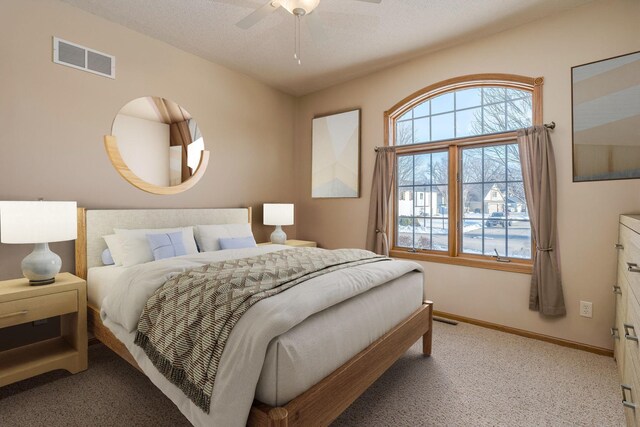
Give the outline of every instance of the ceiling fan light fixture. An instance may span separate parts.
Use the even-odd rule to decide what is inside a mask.
[[[311,13],[319,4],[320,0],[278,0],[279,5],[290,13],[294,15],[301,16]]]

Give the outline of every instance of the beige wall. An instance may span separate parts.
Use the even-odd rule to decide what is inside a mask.
[[[294,187],[289,175],[293,164],[294,99],[252,79],[62,3],[52,0],[1,0],[0,5],[0,120],[2,127],[0,142],[0,200],[32,200],[41,197],[50,200],[77,200],[79,205],[91,208],[220,207],[254,206],[254,231],[258,240],[268,239],[270,228],[261,226],[263,202],[292,202]],[[103,135],[110,133],[112,121],[121,107],[134,98],[150,95],[161,96],[177,102],[188,110],[198,122],[212,156],[204,178],[191,190],[176,196],[160,196],[144,193],[124,181],[111,166],[102,144]],[[52,60],[52,35],[116,56],[117,78],[113,80],[54,64]],[[0,279],[18,277],[20,260],[32,249],[27,245],[0,245]],[[63,270],[73,271],[73,244],[67,242],[51,245],[63,258]],[[286,231],[295,236],[295,227],[286,227]]]
[[[559,229],[567,316],[560,319],[546,319],[528,310],[529,276],[525,275],[423,262],[426,273],[426,296],[435,302],[435,309],[601,347],[612,348],[609,329],[613,322],[614,304],[610,286],[615,282],[616,254],[612,246],[616,242],[618,213],[640,211],[640,180],[572,183],[570,66],[640,50],[640,2],[633,0],[614,1],[600,1],[521,27],[469,43],[430,54],[389,69],[303,97],[297,101],[295,162],[296,170],[298,217],[303,219],[297,226],[298,238],[317,240],[323,247],[364,246],[375,146],[383,145],[383,112],[405,97],[426,86],[448,78],[469,74],[498,72],[544,77],[544,119],[559,124],[552,134],[558,169]],[[311,120],[315,115],[357,107],[362,108],[362,197],[358,199],[314,200],[310,198]],[[579,300],[593,301],[593,319],[578,317]]]

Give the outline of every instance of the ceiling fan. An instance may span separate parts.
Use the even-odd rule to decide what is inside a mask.
[[[300,42],[300,21],[302,17],[306,17],[313,40],[323,40],[325,35],[322,24],[316,14],[311,14],[318,6],[321,0],[271,0],[263,6],[257,9],[246,17],[235,24],[242,29],[249,29],[263,19],[281,7],[290,13],[295,16],[295,40],[294,59],[301,65]],[[383,0],[352,0],[370,3],[380,4]]]

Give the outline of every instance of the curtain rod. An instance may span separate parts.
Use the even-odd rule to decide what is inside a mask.
[[[548,123],[544,124],[544,127],[551,130],[555,129],[556,125],[555,121],[550,122],[552,123]],[[377,152],[378,151],[380,147],[377,147],[377,146],[373,149]]]

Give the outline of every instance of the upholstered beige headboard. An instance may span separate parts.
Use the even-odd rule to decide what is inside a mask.
[[[163,228],[182,227],[192,225],[232,224],[251,222],[251,208],[197,209],[139,209],[111,210],[78,208],[78,236],[76,242],[76,275],[86,279],[88,268],[102,265],[101,254],[107,246],[102,236],[114,233],[114,228],[134,229],[139,228]]]

